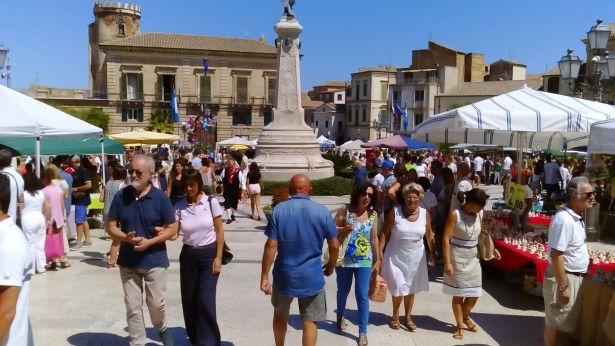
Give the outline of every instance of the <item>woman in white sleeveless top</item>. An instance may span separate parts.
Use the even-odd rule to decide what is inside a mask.
[[[464,193],[464,200],[460,208],[450,212],[445,225],[443,243],[444,271],[443,284],[443,293],[453,296],[452,305],[456,323],[456,329],[453,335],[455,339],[463,339],[463,324],[470,332],[478,332],[476,324],[470,318],[470,313],[482,292],[482,276],[480,263],[477,250],[478,240],[482,225],[483,209],[490,196],[478,187]],[[496,259],[500,258],[496,250]]]
[[[399,329],[399,308],[403,299],[405,311],[406,327],[411,331],[415,330],[416,326],[411,317],[415,294],[429,290],[429,281],[427,269],[427,260],[424,246],[423,237],[426,236],[430,252],[430,266],[435,263],[435,246],[430,217],[425,209],[418,206],[424,194],[422,187],[415,183],[409,183],[402,188],[403,203],[392,209],[388,214],[380,244],[381,252],[386,245],[386,249],[382,258],[382,275],[387,283],[393,302],[393,312],[390,324],[391,329]]]
[[[49,206],[41,189],[42,185],[40,181],[34,172],[29,172],[24,175],[24,205],[22,209],[22,230],[30,246],[31,252],[34,259],[34,265],[36,273],[44,273],[46,270],[45,242],[46,228],[46,219],[49,219],[50,211]]]

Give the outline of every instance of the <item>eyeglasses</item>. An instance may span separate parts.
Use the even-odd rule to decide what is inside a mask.
[[[137,169],[129,169],[128,172],[130,175],[136,174],[137,177],[141,177],[145,172],[143,172]]]
[[[362,194],[362,196],[370,198],[372,198],[373,194],[374,193],[370,193],[366,192]]]
[[[587,192],[580,195],[581,196],[585,198],[586,199],[592,199],[590,198],[594,197],[595,191],[590,191],[592,192]]]

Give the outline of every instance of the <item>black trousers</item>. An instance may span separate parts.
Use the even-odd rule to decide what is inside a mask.
[[[182,305],[186,330],[190,341],[193,345],[204,346],[217,346],[221,344],[221,338],[216,316],[216,288],[219,275],[212,275],[212,267],[216,254],[216,243],[202,247],[191,247],[184,244],[180,256],[180,281]]]

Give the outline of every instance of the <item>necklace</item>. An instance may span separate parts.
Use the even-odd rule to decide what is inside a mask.
[[[473,240],[475,235],[477,233],[475,229],[476,219],[477,215],[474,215],[474,221],[471,226],[473,231],[471,234],[468,228],[469,214],[466,213],[462,210],[460,210],[461,220],[464,225],[464,227],[468,236],[468,240]],[[480,228],[479,226],[479,230],[480,232]]]
[[[411,212],[406,208],[404,208],[404,213],[406,216],[406,218],[412,216],[419,214],[420,210],[419,208]]]

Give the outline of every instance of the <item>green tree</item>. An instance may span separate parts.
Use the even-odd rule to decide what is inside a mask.
[[[167,112],[160,108],[154,108],[151,112],[149,121],[150,125],[146,129],[150,131],[155,131],[163,133],[172,134],[173,132],[173,122],[171,118]]]

